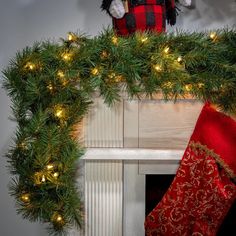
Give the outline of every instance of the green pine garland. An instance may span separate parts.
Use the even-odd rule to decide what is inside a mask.
[[[32,47],[28,47],[18,53],[4,72],[4,86],[12,100],[12,107],[15,119],[18,125],[13,144],[7,155],[11,172],[14,175],[10,189],[11,193],[16,199],[18,212],[31,221],[39,221],[49,223],[49,233],[57,235],[65,234],[68,227],[75,225],[81,227],[83,226],[82,208],[75,182],[75,177],[78,159],[83,155],[84,150],[72,136],[75,126],[84,116],[90,107],[93,93],[98,91],[106,103],[111,105],[120,99],[121,92],[126,91],[130,98],[148,96],[161,92],[166,100],[174,100],[180,97],[184,97],[188,94],[202,101],[209,101],[216,104],[225,112],[236,113],[236,30],[223,29],[213,33],[189,33],[181,32],[174,34],[137,33],[130,38],[120,38],[115,36],[112,30],[108,29],[93,39],[80,35],[70,33],[67,40],[62,40],[62,43],[45,42],[37,43]]]

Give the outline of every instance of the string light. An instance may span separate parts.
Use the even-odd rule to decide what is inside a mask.
[[[28,193],[24,193],[23,195],[22,193],[21,200],[26,203],[30,202],[30,194]]]
[[[64,109],[62,105],[56,105],[54,109],[54,113],[55,117],[59,118],[60,119],[66,118],[65,117],[65,107]]]
[[[47,89],[51,91],[51,93],[54,89],[53,85],[50,83],[47,87]]]
[[[146,43],[148,41],[148,37],[146,37],[142,36],[140,39],[140,40],[142,43]]]
[[[77,37],[74,33],[69,32],[67,35],[68,41],[72,41],[70,42],[75,41],[76,41]]]
[[[114,36],[112,38],[112,43],[116,45],[118,44],[118,37]]]
[[[107,76],[111,79],[115,78],[116,74],[113,72],[111,73]]]
[[[36,172],[34,175],[34,181],[36,185],[40,185],[45,182],[46,182],[46,178],[44,173],[40,172]]]
[[[91,74],[95,76],[99,74],[99,69],[96,67],[91,70]]]
[[[61,70],[60,69],[57,73],[57,76],[60,78],[64,78],[65,76],[64,72]]]
[[[59,176],[59,174],[60,173],[57,172],[53,173],[53,177],[56,178],[60,177]]]
[[[47,170],[52,170],[54,167],[54,165],[52,164],[48,164],[47,166]]]
[[[27,62],[25,66],[26,69],[33,70],[37,67],[36,66],[35,64],[31,62]]]
[[[67,52],[65,53],[64,53],[61,55],[63,60],[66,61],[70,61],[72,58],[72,54]]]
[[[46,180],[45,175],[43,175],[41,181],[44,183]]]
[[[209,36],[214,42],[217,38],[217,33],[215,32],[211,32]]]
[[[192,85],[191,84],[187,84],[186,86],[185,84],[185,89],[188,93],[189,92],[192,90]]]
[[[177,62],[181,63],[183,60],[181,56],[180,55],[177,59]]]
[[[161,72],[162,70],[162,69],[161,65],[157,64],[158,65],[154,65],[154,69],[158,72]]]
[[[57,212],[55,212],[52,217],[51,220],[56,223],[59,224],[64,224],[65,223],[63,218],[62,215]]]
[[[71,41],[73,40],[73,37],[69,32],[68,36],[68,40]]]
[[[55,114],[58,118],[61,118],[63,113],[63,110],[62,109],[58,109]]]
[[[164,48],[164,53],[168,54],[168,53],[170,50],[170,48],[168,46]]]
[[[56,219],[57,222],[61,222],[63,219],[61,215],[58,215]]]

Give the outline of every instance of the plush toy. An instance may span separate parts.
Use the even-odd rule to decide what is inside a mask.
[[[178,2],[182,5],[186,7],[190,7],[192,5],[192,1],[190,0],[178,0]]]
[[[113,26],[115,30],[118,35],[129,35],[137,31],[153,30],[157,32],[164,32],[166,28],[166,22],[172,26],[176,23],[176,14],[177,16],[176,8],[174,0],[103,0],[101,7],[104,10],[112,17],[113,21]]]

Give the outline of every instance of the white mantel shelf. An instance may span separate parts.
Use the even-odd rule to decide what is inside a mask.
[[[130,148],[87,148],[85,155],[81,158],[84,160],[149,160],[168,161],[179,162],[184,154],[184,150],[162,150],[152,149]]]

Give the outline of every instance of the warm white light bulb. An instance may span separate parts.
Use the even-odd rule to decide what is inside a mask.
[[[73,34],[72,33],[68,33],[68,40],[71,41],[74,39]]]
[[[183,61],[181,60],[183,60],[181,56],[180,55],[177,59],[177,60],[179,63]]]
[[[56,220],[59,222],[62,221],[62,217],[59,215],[58,215]]]
[[[142,44],[143,43],[147,42],[148,38],[149,37],[142,37],[141,40]]]
[[[53,174],[54,178],[56,178],[60,175],[58,174],[60,173],[56,172]]]
[[[54,168],[53,164],[48,164],[47,167],[48,170],[50,170]]]
[[[64,75],[63,71],[60,70],[60,72],[59,70],[57,74],[60,78],[64,78],[65,74]]]
[[[98,75],[99,73],[98,67],[97,69],[96,67],[91,70],[92,75]]]
[[[167,46],[164,50],[165,53],[167,54],[169,52],[170,48],[168,47]]]
[[[160,65],[155,65],[154,68],[156,71],[160,72],[162,69]]]
[[[55,115],[56,117],[61,118],[63,115],[63,110],[61,109],[57,109]]]
[[[212,40],[216,39],[217,35],[216,32],[212,32],[210,33],[210,37]]]
[[[44,182],[46,181],[46,179],[44,175],[43,174],[42,179],[41,181]]]
[[[112,37],[112,42],[113,44],[117,44],[118,42],[118,38],[115,36]]]

